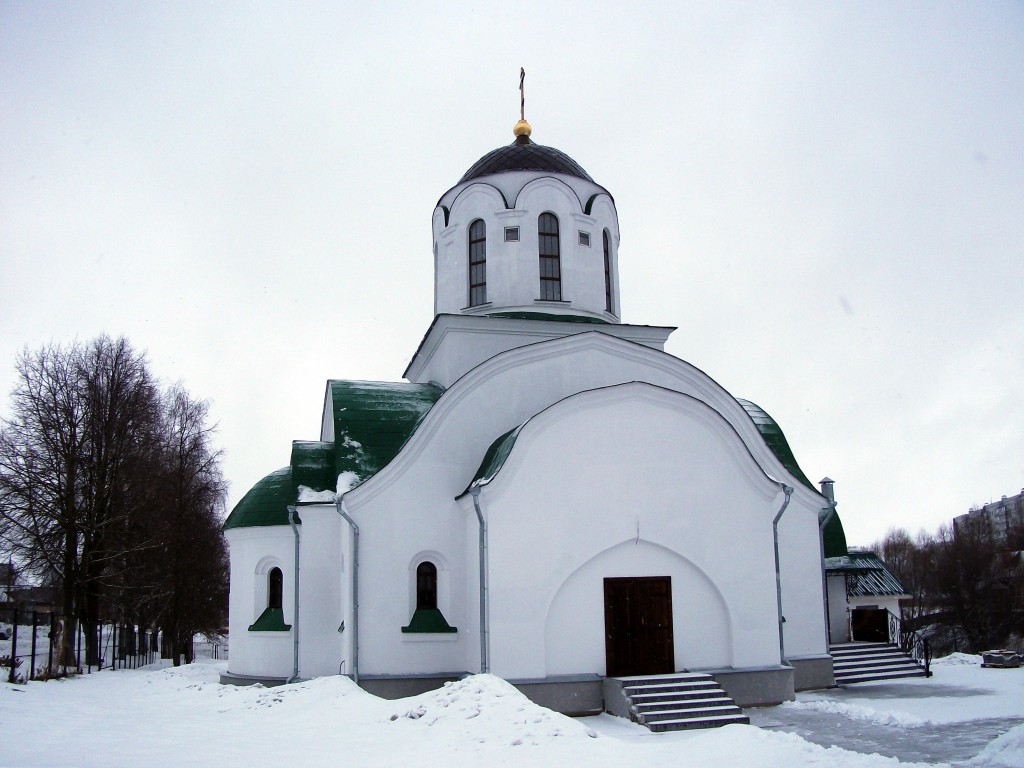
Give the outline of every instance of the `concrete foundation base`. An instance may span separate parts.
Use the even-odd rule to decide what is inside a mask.
[[[456,681],[470,673],[442,673],[444,674],[413,676],[392,676],[376,675],[360,676],[359,685],[368,692],[381,698],[392,700],[414,696],[443,687],[444,683]]]
[[[815,656],[791,658],[787,659],[794,669],[794,686],[796,691],[813,690],[836,686],[833,670],[833,659],[829,654]]]
[[[570,716],[586,716],[600,714],[603,710],[602,677],[595,675],[583,675],[579,676],[562,676],[533,680],[508,681],[533,702],[539,705]]]
[[[603,700],[601,686],[603,679],[596,675],[582,675],[508,681],[536,704],[570,716],[580,716],[598,714],[603,710]],[[442,687],[444,683],[460,679],[470,673],[451,673],[447,674],[403,677],[389,676],[361,676],[359,683],[365,691],[389,700],[413,696]]]
[[[570,716],[588,716],[605,711],[609,693],[603,677],[593,674],[522,680],[509,680],[511,684],[536,704]],[[712,675],[725,692],[741,707],[774,705],[794,698],[795,667],[774,667],[743,669],[721,668],[689,670]],[[404,676],[369,675],[360,677],[359,686],[373,695],[390,700],[413,696],[440,688],[447,682],[458,680],[470,673],[453,672],[430,675]],[[831,657],[799,660],[804,682],[823,679],[827,662],[827,677],[831,680]],[[286,678],[255,677],[224,673],[220,677],[221,684],[244,685],[260,684],[269,687],[285,684]],[[613,707],[621,696],[621,691],[612,703]]]
[[[741,707],[764,706],[774,705],[795,699],[794,670],[791,666],[779,666],[736,669],[728,668],[694,669],[689,671],[706,673],[712,675],[724,691]]]
[[[285,684],[288,678],[284,677],[264,677],[248,675],[238,675],[228,672],[220,674],[220,684],[243,686],[259,684],[265,687],[272,687]]]

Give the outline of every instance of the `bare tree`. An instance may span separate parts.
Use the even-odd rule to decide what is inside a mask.
[[[56,655],[64,664],[70,663],[70,637],[74,636],[75,594],[78,587],[82,528],[80,510],[83,455],[86,449],[86,406],[78,377],[78,360],[82,349],[76,344],[69,347],[51,344],[35,352],[24,350],[17,363],[18,382],[12,394],[12,418],[4,422],[0,434],[0,538],[8,552],[15,556],[24,570],[40,579],[59,582],[62,587],[63,609],[66,625],[62,634],[63,646]]]
[[[213,632],[224,625],[227,600],[227,563],[226,548],[220,526],[226,490],[219,464],[220,454],[212,448],[213,427],[208,424],[209,406],[205,401],[194,400],[180,385],[171,388],[164,398],[162,456],[164,575],[162,582],[167,592],[159,617],[165,638],[170,638],[173,644],[171,654],[175,664],[184,656],[186,661],[191,661],[191,638],[197,631]]]
[[[60,660],[69,665],[78,621],[85,629],[87,660],[98,662],[96,623],[105,617],[131,624],[161,624],[174,640],[176,659],[194,631],[222,627],[226,607],[227,575],[225,546],[220,528],[225,492],[205,402],[193,400],[180,384],[161,394],[142,355],[125,340],[101,336],[86,344],[51,345],[34,352],[24,351],[17,363],[18,383],[12,395],[11,417],[0,425],[0,550],[12,555],[27,573],[61,588],[64,623]]]

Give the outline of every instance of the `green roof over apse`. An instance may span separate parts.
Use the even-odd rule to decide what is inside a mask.
[[[778,423],[765,411],[753,402],[742,399],[737,399],[754,423],[768,447],[784,467],[800,482],[815,492],[820,492],[808,479],[800,468],[792,451]],[[847,555],[847,545],[844,531],[839,515],[835,512],[824,529],[823,536],[825,557],[838,557]],[[829,510],[824,510],[819,516],[819,523],[827,516]]]
[[[443,388],[430,384],[330,380],[329,388],[333,411],[335,445],[334,468],[336,476],[344,472],[352,472],[355,476],[355,484],[361,483],[385,467],[399,452],[426,414],[443,393]]]
[[[224,530],[235,528],[281,525],[289,525],[287,506],[295,503],[296,496],[291,467],[285,467],[268,475],[256,483],[236,505],[223,525]]]
[[[776,421],[759,406],[749,400],[737,399],[754,423],[768,447],[780,462],[796,479],[815,492],[820,491],[808,479],[800,468],[784,434]]]
[[[849,554],[844,530],[839,516],[836,512],[825,527],[823,534],[824,558],[831,558],[842,557]],[[828,513],[826,509],[819,513],[819,525]]]

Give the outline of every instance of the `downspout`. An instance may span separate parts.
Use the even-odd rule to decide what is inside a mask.
[[[831,645],[830,617],[827,580],[827,574],[825,568],[824,530],[836,513],[836,502],[834,498],[834,481],[826,476],[820,483],[821,491],[828,501],[828,507],[823,509],[827,509],[827,514],[819,524],[819,539],[823,596],[823,606],[825,617],[826,639],[826,648]]]
[[[335,503],[336,509],[342,518],[347,521],[352,530],[353,538],[352,571],[352,619],[353,649],[352,654],[353,662],[352,666],[353,680],[358,686],[359,682],[359,638],[358,627],[359,605],[358,578],[359,554],[359,527],[344,508],[344,494],[337,494]]]
[[[299,580],[300,572],[299,564],[300,552],[300,536],[298,528],[295,522],[296,506],[288,506],[288,520],[294,535],[294,612],[293,621],[294,625],[293,642],[293,673],[286,681],[287,685],[294,682],[299,678],[299,590],[300,584]]]
[[[489,673],[489,623],[488,618],[487,525],[479,503],[480,487],[475,484],[470,490],[479,525],[479,569],[480,635],[481,673]]]
[[[783,615],[779,547],[778,524],[789,505],[793,491],[793,488],[783,483],[779,483],[785,495],[782,506],[773,520],[773,534],[777,599],[778,624],[780,656],[780,664],[787,664],[784,645],[784,626],[785,619]]]

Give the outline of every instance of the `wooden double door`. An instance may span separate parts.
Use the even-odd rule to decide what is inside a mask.
[[[607,677],[675,673],[671,577],[656,577],[604,578],[604,592]]]

